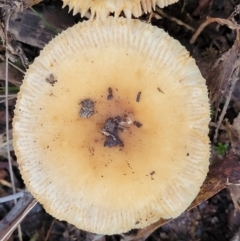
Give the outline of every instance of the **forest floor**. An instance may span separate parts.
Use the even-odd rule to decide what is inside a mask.
[[[207,241],[235,241],[240,240],[240,190],[239,186],[240,180],[240,169],[239,164],[240,158],[240,83],[239,78],[240,58],[239,26],[240,16],[240,0],[182,0],[162,10],[158,9],[151,15],[143,15],[140,20],[163,29],[185,46],[195,60],[208,86],[212,112],[209,135],[211,142],[212,154],[210,162],[210,171],[199,195],[190,209],[177,218],[169,221],[163,220],[150,229],[146,230],[142,233],[137,230],[133,230],[126,234],[109,236],[97,235],[76,229],[75,227],[65,222],[60,222],[45,212],[41,205],[37,204],[21,223],[21,232],[24,241],[71,241],[75,240],[92,241],[124,241],[139,240],[158,241],[162,240],[183,241],[196,241],[200,240]],[[68,13],[67,7],[62,10],[62,1],[45,0],[34,7],[12,15],[9,24],[9,31],[14,37],[17,44],[25,54],[30,64],[39,54],[41,49],[59,32],[83,20],[78,14],[73,17],[72,12]],[[9,91],[8,95],[9,101],[8,108],[10,129],[9,133],[10,139],[6,140],[5,74],[5,47],[0,44],[0,146],[0,198],[12,194],[12,183],[8,164],[7,145],[10,149],[14,181],[17,191],[23,191],[25,187],[19,171],[11,140],[11,133],[13,113],[17,93],[24,74],[9,64]],[[14,201],[0,203],[0,220],[6,216],[14,206]],[[24,55],[19,54],[19,56],[10,55],[10,60],[24,72]],[[17,229],[8,240],[12,241],[19,240],[19,232]],[[193,37],[200,25],[208,20],[205,28],[201,29],[198,36]]]

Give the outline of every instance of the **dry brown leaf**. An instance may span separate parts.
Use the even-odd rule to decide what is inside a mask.
[[[199,26],[197,30],[191,38],[190,41],[191,44],[195,43],[195,42],[198,37],[207,26],[212,23],[217,23],[224,26],[225,25],[229,28],[233,30],[240,30],[240,25],[235,22],[228,19],[218,18],[207,17],[205,21]]]
[[[44,0],[23,0],[23,8],[25,9],[37,4],[43,1]]]
[[[15,36],[18,41],[28,44],[35,47],[42,48],[57,34],[48,27],[32,10],[26,9],[25,11],[16,13],[17,14],[12,15],[9,24],[9,32]],[[58,2],[55,4],[53,4],[46,7],[43,5],[35,10],[50,24],[59,31],[63,30],[75,24],[74,16],[68,13],[67,8],[62,9],[62,5]]]
[[[209,74],[207,77],[207,83],[210,93],[210,97],[211,103],[215,103],[217,107],[222,97],[228,92],[229,86],[229,81],[233,73],[235,64],[238,60],[239,49],[240,45],[239,41],[236,41],[232,48],[230,49],[218,59],[209,72]]]
[[[9,66],[9,70],[8,79],[9,83],[10,83],[18,87],[21,85],[23,77],[23,74],[18,70],[11,66]],[[5,66],[6,66],[5,62],[1,62],[0,65],[0,80],[5,80]]]

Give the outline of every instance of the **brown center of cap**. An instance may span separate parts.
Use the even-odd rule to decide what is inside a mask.
[[[143,125],[138,121],[134,120],[133,122],[132,117],[133,119],[132,114],[131,112],[128,116],[125,112],[125,114],[112,117],[107,117],[103,124],[102,125],[100,130],[103,135],[105,136],[105,140],[103,140],[103,146],[106,147],[124,147],[124,142],[120,139],[119,134],[119,132],[127,132],[129,128],[130,125],[134,125],[139,128]],[[81,108],[79,113],[80,117],[85,118],[89,118],[94,115],[95,111],[95,108],[94,101],[89,98],[88,98],[86,99],[85,99],[80,102]],[[108,94],[106,99],[109,101],[114,101],[114,97],[112,88],[110,86],[108,89]],[[139,102],[140,98],[141,92],[137,93],[136,101]],[[100,112],[105,112],[101,108]]]

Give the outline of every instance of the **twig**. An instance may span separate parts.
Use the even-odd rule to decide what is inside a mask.
[[[221,180],[219,180],[219,182],[214,186],[212,190],[214,190],[221,182]]]
[[[25,74],[25,71],[23,70],[13,63],[9,61],[9,64],[22,73]],[[0,60],[5,61],[5,56],[0,55]]]
[[[205,225],[206,227],[202,213],[199,206],[197,206],[197,209],[200,217],[201,223],[201,225],[205,231],[206,228]],[[204,239],[203,238],[203,232],[201,232],[200,240]]]
[[[235,6],[234,10],[230,16],[227,18],[230,20],[234,19],[234,18],[238,13],[239,15],[240,9],[240,4],[239,4]]]
[[[37,203],[38,202],[34,199],[33,198],[31,194],[27,192],[25,192],[24,195],[24,197],[20,199],[17,203],[12,209],[0,222],[0,241],[4,241],[8,240],[8,239],[16,228],[25,217],[32,209]]]
[[[204,29],[205,27],[211,23],[216,22],[221,25],[226,25],[231,29],[238,30],[240,29],[240,25],[237,24],[227,19],[215,18],[207,17],[206,21],[202,23],[192,37],[190,41],[191,44],[193,44]]]
[[[9,64],[22,73],[25,74],[25,71],[24,71],[17,66],[11,62],[9,62]]]
[[[8,32],[9,28],[9,20],[11,15],[15,13],[23,10],[23,1],[21,0],[0,0],[0,6],[2,9],[1,13],[2,11],[0,30],[0,36],[2,41],[2,45],[10,52],[7,54],[18,55],[21,60],[25,68],[26,67],[28,66],[28,60],[22,49],[20,44],[16,39],[14,35]]]
[[[0,198],[0,203],[4,203],[10,201],[15,200],[24,196],[24,193],[23,192],[20,192],[10,195]]]
[[[209,126],[212,127],[216,128],[217,126],[217,124],[213,122],[211,122],[210,121]],[[221,130],[226,130],[226,128],[225,127],[221,125],[219,128]]]
[[[8,77],[9,77],[8,73],[9,59],[9,55],[7,47],[6,47],[5,54],[6,58],[5,73],[5,106],[6,110],[5,112],[6,138],[7,143],[9,143],[10,138],[9,135],[9,113],[8,108],[9,110],[8,101]],[[17,193],[16,192],[15,184],[14,181],[13,170],[11,161],[11,157],[9,145],[7,147],[7,154],[9,166],[10,177],[12,186],[13,194]],[[6,46],[8,45],[8,36],[9,24],[9,20],[11,15],[11,11],[6,17],[5,22],[5,30]],[[18,232],[19,240],[22,241],[22,235],[21,228],[20,224],[16,227],[18,228]],[[18,199],[14,199],[14,202],[16,206],[17,200]]]
[[[240,186],[239,180],[238,179],[238,183],[231,183],[230,184],[229,179],[228,176],[225,184],[227,186],[231,185]]]
[[[8,101],[8,82],[9,77],[8,72],[9,56],[7,48],[6,49],[6,54],[5,52],[6,57],[5,74],[5,107],[6,111],[5,111],[6,137],[6,141],[9,142],[9,115],[8,108],[9,110]],[[8,146],[7,150],[8,156],[9,169],[11,182],[12,184],[13,194],[17,193],[16,192],[14,181],[13,171],[11,163],[11,159],[10,150]],[[10,15],[9,15],[6,20],[5,23],[5,30],[6,44],[8,41],[8,37],[9,21]],[[15,200],[15,205],[16,203],[16,198]]]
[[[8,97],[8,99],[12,98],[16,98],[17,96],[17,94],[9,94]],[[6,97],[4,96],[6,95],[1,95],[0,93],[0,98]]]
[[[9,182],[3,179],[0,179],[0,184],[1,184],[10,188],[12,188],[12,184]],[[22,191],[22,189],[16,188],[17,191]]]
[[[231,99],[232,95],[233,92],[237,81],[239,79],[239,75],[240,69],[239,61],[236,63],[238,64],[233,73],[231,84],[231,86],[226,100],[222,111],[216,126],[214,137],[214,141],[216,144],[218,136],[218,132],[222,122],[225,115]]]
[[[170,16],[165,13],[158,7],[157,6],[156,12],[158,13],[163,17],[168,19],[173,22],[177,23],[179,25],[183,26],[187,29],[193,32],[195,31],[195,29],[189,25],[178,19],[174,17]]]
[[[9,100],[16,98],[16,94],[15,96],[8,97],[8,101]],[[2,100],[0,100],[0,103],[4,103],[5,102],[5,98]]]
[[[44,240],[44,241],[48,241],[50,235],[54,224],[56,220],[57,219],[53,219],[52,223],[51,224],[47,234]]]

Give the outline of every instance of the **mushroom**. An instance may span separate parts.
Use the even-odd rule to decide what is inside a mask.
[[[115,0],[117,1],[109,0],[95,0],[97,1],[89,0],[63,0],[64,6],[68,5],[70,10],[73,9],[73,14],[75,15],[80,11],[83,18],[87,12],[91,9],[91,18],[93,19],[95,16],[100,19],[104,20],[108,17],[110,13],[115,12],[115,17],[118,17],[122,10],[127,18],[131,18],[132,13],[134,17],[138,17],[145,13],[152,12],[152,9],[155,9],[155,4],[162,8],[178,1],[179,0]]]
[[[210,112],[207,89],[203,78],[194,61],[184,47],[162,30],[135,20],[109,17],[104,23],[100,21],[87,21],[76,25],[63,32],[50,42],[41,52],[27,72],[18,95],[13,126],[14,147],[22,176],[28,189],[50,214],[59,219],[67,221],[80,229],[101,234],[114,234],[126,232],[131,229],[143,228],[162,218],[174,218],[181,214],[191,203],[198,193],[208,171],[209,159],[209,152],[208,124],[210,120]]]

